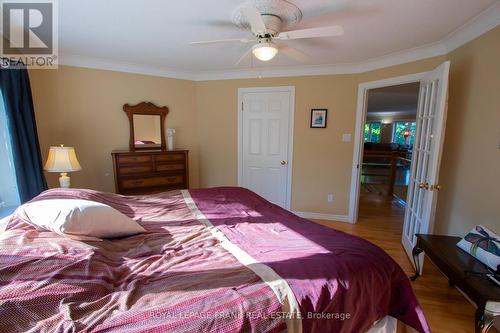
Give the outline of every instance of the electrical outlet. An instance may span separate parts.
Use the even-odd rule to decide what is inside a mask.
[[[333,194],[328,194],[327,197],[327,201],[330,203],[332,203],[334,200]]]

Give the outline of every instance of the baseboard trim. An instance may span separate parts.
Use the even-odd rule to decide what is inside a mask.
[[[348,215],[338,215],[330,214],[316,213],[308,212],[294,211],[294,215],[295,214],[303,218],[310,219],[322,220],[335,221],[341,222],[352,223],[351,220]]]

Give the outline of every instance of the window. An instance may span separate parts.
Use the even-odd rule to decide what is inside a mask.
[[[16,177],[14,169],[10,138],[7,122],[7,118],[3,102],[3,98],[0,90],[0,170],[3,170],[0,174],[0,199],[0,219],[12,213],[15,208],[20,204],[20,200],[17,185]]]
[[[414,141],[415,134],[416,128],[416,122],[403,121],[399,121],[394,123],[393,136],[393,142],[399,144],[403,145],[406,144],[413,145]],[[411,134],[407,137],[403,136],[403,131],[407,131],[405,130],[410,130]]]
[[[364,136],[364,141],[367,142],[379,143],[380,141],[381,123],[379,122],[368,122],[370,123],[365,123]]]

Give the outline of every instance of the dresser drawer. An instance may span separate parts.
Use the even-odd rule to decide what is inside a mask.
[[[177,189],[182,189],[189,188],[189,171],[188,150],[182,150],[170,151],[162,150],[152,150],[120,151],[112,151],[115,183],[115,188],[117,193],[127,195],[133,195],[155,193]]]
[[[136,163],[144,163],[151,162],[152,160],[152,156],[150,155],[143,155],[139,156],[117,156],[117,160],[119,164]]]
[[[183,175],[172,175],[170,176],[164,176],[141,178],[131,179],[127,179],[121,180],[121,187],[124,189],[131,189],[149,187],[176,185],[180,185],[184,183],[185,179]]]
[[[183,153],[171,153],[167,154],[157,155],[155,157],[155,161],[160,162],[179,161],[184,161],[185,159],[185,154]]]
[[[151,173],[153,168],[149,165],[145,165],[143,166],[120,166],[118,169],[118,173],[121,175],[125,175],[143,173]]]
[[[184,171],[185,169],[186,168],[184,163],[173,163],[169,164],[157,164],[156,166],[156,170],[157,172],[172,171]]]

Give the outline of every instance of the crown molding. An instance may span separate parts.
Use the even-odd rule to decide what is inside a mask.
[[[115,61],[103,58],[91,57],[62,53],[59,58],[59,64],[69,66],[113,71],[161,77],[186,80],[195,80],[195,76],[193,72],[182,71],[174,69],[153,66],[136,63]]]
[[[500,23],[500,1],[497,1],[482,12],[465,23],[465,24],[448,34],[441,42],[445,46],[447,53],[452,51],[475,39],[489,31],[497,27]]]
[[[355,74],[367,72],[379,69],[447,54],[470,41],[493,29],[500,24],[500,3],[498,1],[437,42],[414,48],[393,53],[365,61],[354,63],[345,63],[325,65],[282,67],[235,70],[201,71],[184,71],[141,64],[137,63],[121,62],[106,59],[89,57],[71,54],[61,54],[59,64],[69,66],[91,68],[179,79],[198,81],[258,78],[326,75]]]
[[[421,47],[390,54],[363,62],[353,63],[342,63],[330,65],[324,65],[283,67],[265,68],[245,70],[237,70],[196,72],[195,77],[196,81],[239,79],[259,78],[280,77],[314,76],[319,75],[331,75],[354,74],[362,73],[419,60],[446,54],[446,48],[441,44],[437,43],[432,45]]]

